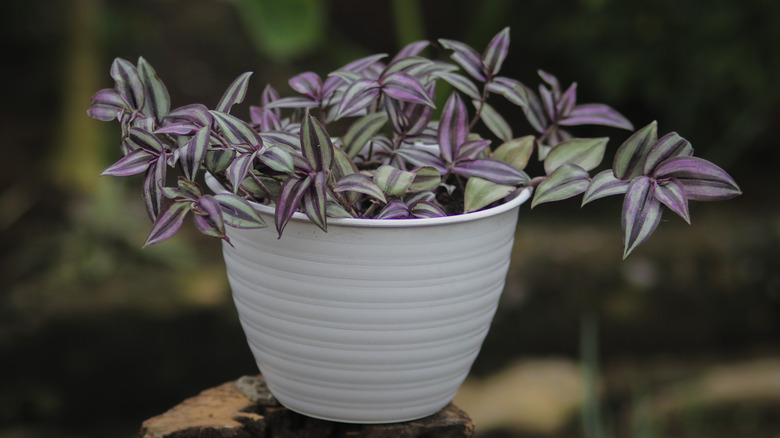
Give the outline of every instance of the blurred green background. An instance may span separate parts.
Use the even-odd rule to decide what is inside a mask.
[[[577,201],[523,210],[508,284],[491,332],[457,403],[473,415],[481,437],[780,437],[780,224],[777,127],[780,120],[780,6],[776,0],[578,0],[574,1],[358,0],[88,0],[48,1],[0,2],[3,63],[2,98],[2,171],[0,175],[0,437],[134,437],[142,421],[209,387],[256,371],[231,303],[218,243],[201,237],[191,227],[160,246],[140,250],[148,227],[137,180],[98,178],[100,171],[118,157],[118,128],[89,119],[85,114],[92,93],[113,84],[107,72],[113,57],[146,57],[166,83],[176,106],[197,102],[215,105],[225,87],[241,72],[254,71],[248,102],[256,102],[266,82],[287,93],[286,78],[304,70],[328,72],[357,57],[381,52],[394,53],[404,44],[419,39],[453,38],[482,49],[496,31],[511,25],[512,41],[504,73],[536,87],[538,68],[555,73],[565,85],[577,80],[580,102],[607,102],[639,126],[658,119],[660,132],[676,131],[691,141],[698,154],[730,171],[745,194],[727,203],[693,204],[691,226],[667,213],[655,236],[624,263],[620,259],[619,200],[604,200],[580,210]],[[610,129],[612,152],[627,135]],[[511,121],[516,134],[528,128],[519,117]]]

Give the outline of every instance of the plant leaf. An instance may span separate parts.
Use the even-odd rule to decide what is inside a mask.
[[[146,172],[143,187],[143,196],[148,215],[151,220],[155,221],[163,205],[164,197],[161,187],[165,185],[165,181],[167,172],[167,167],[165,161],[162,157],[159,157],[152,162]]]
[[[642,174],[645,160],[657,139],[657,123],[654,121],[632,134],[617,150],[614,158],[613,167],[614,173],[617,178],[623,180],[630,180]]]
[[[519,170],[524,170],[528,163],[536,146],[536,138],[530,135],[507,141],[498,147],[491,155],[492,158],[500,160],[509,163]]]
[[[437,138],[440,148],[442,158],[449,163],[453,162],[457,156],[458,148],[466,141],[468,134],[468,114],[466,110],[465,105],[457,93],[453,92],[450,95],[445,105],[440,118],[437,133]]]
[[[311,98],[316,100],[321,98],[323,84],[321,78],[316,73],[310,72],[305,72],[291,78],[288,82],[292,89]]]
[[[379,185],[372,179],[366,175],[359,173],[354,173],[342,177],[337,183],[333,185],[333,190],[340,193],[347,192],[361,193],[372,197],[384,203],[387,202],[385,195]]]
[[[665,160],[672,157],[679,156],[693,156],[693,148],[689,142],[681,137],[676,133],[672,132],[657,140],[657,141],[648,154],[643,167],[643,174],[648,175],[653,174],[657,166]]]
[[[156,156],[145,150],[140,148],[132,151],[104,170],[100,175],[106,175],[123,177],[138,174],[146,171],[149,167],[151,162],[155,160]]]
[[[433,190],[441,184],[442,177],[440,172],[435,167],[425,166],[417,169],[413,172],[415,176],[413,182],[409,188],[410,191],[422,191]]]
[[[457,41],[446,39],[438,39],[439,43],[446,49],[452,50],[451,58],[455,61],[468,73],[473,77],[481,82],[485,82],[486,79],[482,70],[482,62],[480,54],[475,50],[466,44]]]
[[[494,77],[487,83],[485,87],[490,93],[502,95],[504,97],[512,103],[524,109],[529,108],[529,102],[528,91],[524,85],[516,80],[505,77]],[[476,99],[480,99],[479,95]]]
[[[669,158],[658,165],[653,176],[658,181],[674,178],[680,181],[685,189],[687,200],[710,201],[730,199],[741,194],[741,190],[731,176],[725,171],[716,165],[704,159],[690,156],[679,156]]]
[[[370,140],[375,135],[376,135],[388,120],[387,114],[383,112],[366,115],[356,120],[349,128],[343,138],[344,150],[349,156],[354,158]]]
[[[283,108],[306,108],[319,105],[318,103],[310,98],[306,97],[284,97],[286,98],[281,98],[267,104],[263,108],[267,110]]]
[[[581,104],[573,107],[567,115],[558,121],[559,125],[569,126],[582,125],[598,125],[614,127],[630,130],[634,129],[632,123],[622,115],[615,110],[608,106],[603,104]]]
[[[277,172],[290,173],[294,172],[294,167],[292,155],[282,146],[270,146],[263,149],[259,155],[259,161]]]
[[[156,155],[163,152],[164,146],[162,142],[153,134],[141,128],[133,127],[128,128],[128,141],[133,143],[133,149],[140,148],[144,149]]]
[[[655,182],[647,176],[639,176],[630,181],[624,200],[622,212],[622,226],[624,234],[624,260],[639,245],[649,238],[659,224],[662,214],[661,203],[655,198]]]
[[[295,176],[291,176],[283,182],[281,188],[278,199],[275,214],[275,225],[280,238],[284,229],[296,210],[302,198],[307,191],[312,182],[312,178],[309,176],[302,178]]]
[[[140,111],[144,107],[145,95],[144,86],[137,69],[131,62],[121,58],[116,58],[113,62],[110,71],[110,75],[115,81],[115,89],[130,108]]]
[[[376,219],[387,219],[406,218],[410,215],[409,211],[409,207],[403,202],[399,200],[395,200],[388,202],[385,206],[379,213],[376,217]]]
[[[441,174],[447,173],[447,169],[445,163],[437,156],[428,151],[412,147],[404,147],[397,150],[396,154],[415,166],[420,167],[426,166],[434,168]]]
[[[254,150],[263,145],[262,140],[256,131],[248,124],[242,120],[230,114],[218,111],[210,111],[210,112],[220,129],[223,135],[232,146],[243,145],[251,146]]]
[[[404,171],[388,165],[383,165],[376,170],[373,177],[374,182],[389,196],[402,196],[410,188],[414,181],[415,176],[414,172]]]
[[[203,127],[189,140],[185,148],[182,166],[186,179],[195,180],[198,171],[205,158],[210,141],[210,131],[209,127]]]
[[[313,183],[305,193],[303,197],[303,201],[302,210],[312,222],[324,231],[327,231],[326,213],[327,195],[327,174],[323,171],[318,171],[313,178]]]
[[[245,99],[249,79],[253,72],[245,72],[236,78],[229,86],[223,94],[215,110],[221,113],[229,114],[233,106],[233,105],[241,103]]]
[[[480,115],[480,118],[491,131],[500,139],[505,142],[511,140],[513,136],[511,128],[504,118],[493,107],[486,103],[482,103],[478,101],[473,101],[475,108],[479,108],[482,104]]]
[[[193,209],[194,216],[193,218],[197,228],[205,235],[220,238],[226,238],[225,223],[222,216],[222,210],[218,201],[212,195],[207,195],[199,198],[196,203],[197,208]]]
[[[233,194],[237,193],[243,181],[246,177],[252,166],[253,162],[257,155],[256,151],[251,153],[239,154],[231,163],[226,170],[226,175],[233,188]]]
[[[572,163],[565,163],[560,166],[542,182],[537,186],[531,206],[532,209],[537,205],[543,203],[564,200],[583,193],[587,189],[589,182],[589,175],[587,171],[581,167]]]
[[[673,178],[656,184],[654,195],[656,199],[683,218],[690,225],[690,218],[687,199],[684,186],[679,180]]]
[[[170,109],[170,97],[167,89],[152,67],[143,57],[139,57],[137,69],[145,88],[146,97],[144,105],[143,112],[149,116],[153,117],[159,122],[161,122]]]
[[[475,177],[480,177],[499,184],[514,185],[520,185],[529,182],[528,175],[506,162],[490,158],[481,158],[479,159],[458,161],[455,165],[450,168],[452,172],[468,178]]]
[[[490,77],[494,76],[499,72],[504,61],[508,53],[509,46],[510,32],[509,27],[506,27],[496,35],[495,35],[483,53],[482,58],[483,71],[487,73]]]
[[[127,105],[116,90],[107,88],[99,91],[92,97],[90,107],[87,112],[88,116],[94,119],[107,122],[116,119],[121,112],[127,108]]]
[[[191,202],[169,202],[163,209],[155,220],[151,230],[144,244],[145,247],[161,242],[171,237],[180,229],[187,214],[191,209]]]
[[[409,211],[410,215],[417,218],[427,218],[442,217],[447,215],[445,211],[440,208],[439,206],[432,202],[426,201],[421,201],[413,203]]]
[[[559,167],[564,164],[575,164],[587,171],[592,170],[600,164],[603,158],[607,143],[609,139],[606,136],[601,138],[572,139],[560,143],[550,151],[544,161],[545,172],[549,175]]]
[[[302,125],[300,135],[301,148],[304,156],[311,164],[316,171],[328,171],[332,167],[333,155],[333,146],[330,138],[323,125],[307,110]]]
[[[189,122],[196,125],[198,127],[210,126],[212,121],[212,115],[206,106],[201,104],[193,104],[177,108],[167,113],[164,121],[166,126],[169,124],[184,122]]]
[[[481,96],[477,87],[471,80],[461,74],[449,72],[436,72],[433,76],[442,79],[458,90],[462,92],[472,99],[480,99]]]
[[[357,114],[362,111],[376,99],[380,92],[380,86],[376,81],[369,79],[361,79],[353,82],[345,89],[344,94],[336,112],[336,119],[338,119]]]
[[[583,196],[582,206],[597,199],[609,196],[624,194],[626,191],[630,182],[615,178],[612,169],[607,169],[600,172],[592,178]]]
[[[428,93],[421,83],[415,77],[403,72],[397,72],[382,78],[382,93],[394,99],[402,101],[435,107],[434,103],[429,96]]]
[[[504,198],[516,190],[514,186],[498,184],[482,178],[477,177],[473,177],[468,179],[465,190],[464,197],[464,213],[466,213],[479,210],[499,200]]]

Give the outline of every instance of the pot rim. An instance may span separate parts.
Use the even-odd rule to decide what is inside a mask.
[[[497,206],[491,208],[468,213],[432,218],[407,218],[385,219],[355,218],[334,218],[328,217],[327,222],[328,226],[334,225],[339,226],[370,228],[411,228],[455,224],[470,222],[497,215],[509,211],[518,207],[529,199],[532,192],[532,188],[525,188],[512,195],[509,200]],[[205,178],[207,186],[215,193],[223,193],[227,191],[216,178],[207,172]],[[249,202],[254,208],[263,213],[274,216],[275,207],[251,201]],[[303,212],[295,212],[291,220],[298,222],[311,222]]]

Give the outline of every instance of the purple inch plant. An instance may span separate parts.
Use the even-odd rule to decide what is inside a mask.
[[[373,55],[351,63],[323,77],[308,71],[288,80],[297,96],[281,98],[272,86],[266,86],[259,105],[250,107],[247,121],[230,114],[235,104],[243,102],[251,73],[243,73],[230,85],[214,109],[196,103],[171,110],[168,91],[151,66],[141,57],[136,64],[117,58],[109,70],[116,86],[95,93],[88,114],[94,119],[120,122],[122,158],[105,170],[103,175],[126,176],[144,173],[143,196],[153,226],[144,245],[155,244],[174,235],[190,212],[201,233],[227,240],[226,227],[254,228],[267,226],[248,201],[275,205],[275,226],[280,236],[294,212],[299,211],[325,231],[329,216],[386,219],[425,218],[466,213],[492,206],[526,188],[535,189],[532,206],[584,194],[582,205],[606,196],[623,195],[624,259],[655,231],[664,205],[690,223],[688,200],[724,200],[741,194],[736,182],[716,164],[694,156],[691,144],[674,132],[658,138],[656,121],[635,132],[617,149],[612,167],[590,176],[602,161],[608,138],[575,138],[567,129],[577,125],[597,125],[633,131],[633,124],[606,104],[578,104],[575,83],[563,91],[555,76],[539,70],[543,82],[536,92],[515,79],[499,75],[509,49],[509,27],[498,33],[481,54],[461,41],[413,42],[388,62],[386,55]],[[498,96],[507,100],[537,133],[517,137],[507,120],[488,101]],[[227,193],[207,194],[196,181],[208,172],[227,189]],[[535,151],[545,173],[531,178],[524,171]],[[437,120],[436,93],[451,90]],[[325,127],[338,120],[345,130],[333,139]],[[451,61],[421,56],[425,49],[449,54]]]

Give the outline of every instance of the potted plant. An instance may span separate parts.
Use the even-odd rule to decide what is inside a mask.
[[[202,233],[223,239],[223,252],[236,306],[251,348],[273,394],[287,407],[311,416],[340,421],[365,423],[401,421],[433,414],[450,401],[468,372],[487,332],[504,284],[520,204],[532,196],[531,207],[583,194],[583,205],[607,196],[623,195],[622,223],[625,258],[656,230],[664,205],[690,223],[688,200],[723,200],[741,194],[737,184],[723,169],[694,155],[690,143],[674,132],[659,137],[655,121],[634,132],[617,148],[611,167],[595,173],[602,161],[609,138],[574,138],[568,127],[590,124],[633,131],[633,124],[608,105],[577,103],[575,83],[564,90],[553,75],[539,70],[542,82],[537,91],[499,73],[509,50],[509,28],[495,35],[482,53],[461,42],[444,39],[410,44],[391,59],[381,54],[357,60],[323,77],[308,71],[288,80],[297,97],[282,97],[268,85],[258,106],[250,106],[248,119],[233,115],[234,106],[244,100],[251,72],[242,74],[229,86],[215,108],[194,104],[172,109],[165,85],[142,57],[136,64],[117,58],[110,68],[115,87],[97,92],[87,113],[96,120],[120,122],[122,157],[102,174],[124,177],[143,173],[143,195],[152,226],[145,245],[157,244],[175,234],[188,214]],[[536,132],[518,136],[489,100],[506,99]],[[524,169],[534,155],[541,164],[540,174],[530,178]],[[449,54],[449,61],[421,56],[424,50]],[[449,93],[443,108],[435,108],[436,93]]]

